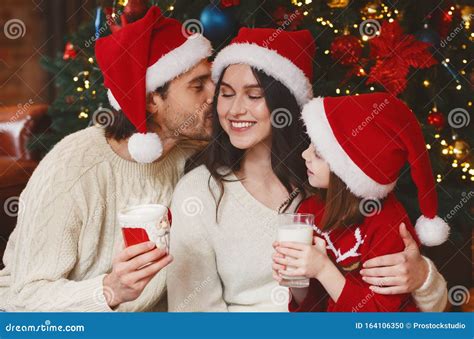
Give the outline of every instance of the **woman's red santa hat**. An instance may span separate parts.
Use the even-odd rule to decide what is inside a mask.
[[[313,97],[312,83],[313,73],[313,61],[315,54],[315,46],[314,39],[308,30],[291,31],[263,28],[244,28],[240,29],[238,34],[229,45],[220,51],[213,62],[212,71],[212,77],[216,84],[225,68],[233,64],[247,64],[263,72],[279,81],[288,88],[297,100],[301,107]]]
[[[212,48],[210,42],[200,34],[188,35],[179,21],[163,16],[158,7],[152,5],[145,17],[133,23],[128,24],[118,31],[106,37],[97,40],[95,50],[97,61],[104,76],[104,84],[108,91],[109,102],[114,109],[121,110],[136,128],[138,132],[132,135],[128,142],[128,149],[133,159],[141,163],[151,163],[160,157],[162,152],[162,145],[157,133],[147,132],[146,117],[146,95],[191,69],[204,59],[212,55]]]
[[[429,158],[421,128],[413,112],[400,100],[383,92],[354,96],[315,98],[304,107],[302,115],[309,136],[320,156],[328,163],[330,168],[348,187],[357,197],[382,199],[394,188],[401,169],[408,160],[412,178],[418,190],[418,199],[422,215],[417,221],[415,228],[421,242],[428,246],[436,246],[447,240],[449,233],[449,227],[445,221],[437,216],[438,203],[436,189]]]

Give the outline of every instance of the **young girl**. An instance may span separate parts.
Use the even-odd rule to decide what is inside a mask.
[[[313,246],[294,243],[274,243],[276,251],[273,257],[274,278],[280,282],[280,275],[312,277],[309,288],[291,288],[292,299],[289,306],[290,311],[368,312],[380,311],[397,312],[418,310],[410,294],[386,295],[375,294],[361,275],[361,263],[373,257],[398,252],[405,247],[398,228],[401,221],[410,233],[415,233],[406,212],[392,191],[402,166],[409,161],[412,177],[418,189],[418,197],[422,214],[416,225],[417,236],[423,244],[430,246],[438,245],[447,239],[449,227],[443,220],[436,216],[437,200],[434,181],[422,133],[416,118],[405,104],[384,92],[357,96],[314,99],[304,107],[302,115],[312,143],[303,154],[308,170],[309,183],[314,187],[323,189],[322,198],[313,197],[304,201],[299,207],[298,212],[315,214],[318,235]],[[379,285],[388,286],[395,284],[397,277],[387,277],[379,280]],[[287,265],[297,269],[287,271]]]

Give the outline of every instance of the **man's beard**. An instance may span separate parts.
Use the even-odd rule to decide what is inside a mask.
[[[212,121],[210,117],[210,110],[204,113],[193,113],[188,115],[184,120],[179,123],[176,122],[174,127],[172,130],[172,136],[179,140],[187,140],[208,141],[211,139],[212,133]]]

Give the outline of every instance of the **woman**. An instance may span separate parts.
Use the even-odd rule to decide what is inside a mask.
[[[213,78],[217,83],[213,106],[213,140],[207,149],[205,164],[188,173],[179,183],[174,193],[172,205],[173,223],[171,234],[171,252],[175,259],[167,272],[169,311],[287,311],[287,289],[279,286],[272,278],[272,244],[275,239],[278,212],[294,212],[300,201],[311,193],[307,186],[306,167],[300,154],[309,144],[299,117],[301,108],[311,97],[312,64],[315,51],[313,39],[308,31],[287,32],[269,29],[254,29],[242,28],[232,43],[218,54],[213,66]]]

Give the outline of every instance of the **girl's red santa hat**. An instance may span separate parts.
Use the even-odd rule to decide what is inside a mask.
[[[109,102],[114,109],[121,110],[136,128],[138,132],[132,135],[128,142],[128,149],[133,159],[141,163],[151,163],[160,157],[162,152],[162,145],[157,133],[147,132],[146,115],[146,95],[187,71],[212,54],[212,48],[210,42],[200,34],[188,35],[180,22],[174,19],[163,16],[158,7],[152,6],[148,11],[145,17],[133,23],[128,24],[118,31],[106,37],[97,40],[95,50],[97,61],[104,76],[104,84],[108,91]]]
[[[408,160],[412,178],[418,190],[418,200],[422,214],[417,221],[415,227],[421,242],[428,246],[436,246],[446,241],[449,235],[449,227],[445,221],[437,216],[438,203],[436,189],[429,158],[421,128],[413,112],[400,100],[386,93],[373,93],[354,96],[315,98],[303,108],[302,116],[309,136],[320,156],[328,163],[330,168],[347,186],[357,197],[382,199],[394,188],[401,169]]]
[[[240,29],[238,34],[229,45],[220,51],[213,62],[212,71],[212,77],[216,84],[225,68],[233,64],[247,64],[263,72],[279,81],[288,88],[297,100],[301,107],[313,97],[312,85],[313,71],[313,61],[315,54],[315,42],[309,30],[290,31],[264,28],[245,28]]]

